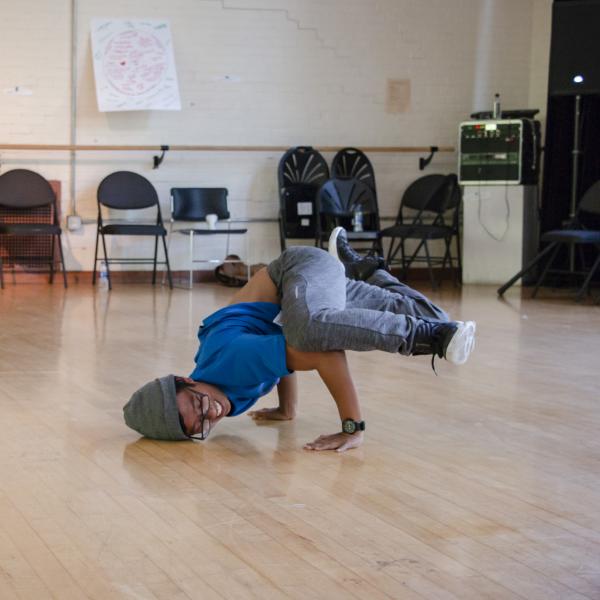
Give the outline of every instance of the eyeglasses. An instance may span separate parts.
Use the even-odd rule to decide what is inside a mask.
[[[208,395],[189,390],[192,396],[192,404],[195,412],[200,419],[200,426],[201,424],[199,435],[188,434],[186,428],[184,420],[180,412],[179,419],[182,429],[190,439],[194,439],[205,440],[208,436],[210,432],[211,426],[210,420],[206,417],[209,409],[209,399]]]

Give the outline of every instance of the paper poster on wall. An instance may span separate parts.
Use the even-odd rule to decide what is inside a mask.
[[[94,18],[91,24],[91,40],[98,107],[101,112],[148,110],[181,110],[181,106],[170,30],[168,22],[160,20],[127,20]]]

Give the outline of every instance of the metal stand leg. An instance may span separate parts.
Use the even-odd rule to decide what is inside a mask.
[[[510,288],[515,282],[528,272],[541,261],[543,257],[547,255],[552,249],[556,247],[557,242],[553,242],[539,254],[525,267],[514,276],[506,283],[497,290],[498,295],[502,296],[506,290]]]
[[[108,260],[106,246],[104,233],[101,234],[102,238],[102,242],[104,254],[105,263],[107,272],[107,275],[109,287],[109,291],[112,290],[111,273],[110,274],[109,262]]]
[[[167,245],[164,234],[162,237],[163,247],[164,251],[168,277],[170,290],[171,289],[173,289],[172,273],[171,272],[168,252]]]
[[[534,299],[550,267],[553,263],[556,256],[560,248],[560,245],[557,245],[551,255],[537,282],[531,297]]]
[[[576,301],[581,301],[586,292],[587,291],[592,278],[598,268],[600,264],[600,254],[594,263],[585,280],[581,288],[576,297]]]
[[[171,220],[169,223],[169,228],[167,238],[167,245],[166,243],[167,253],[170,251],[170,245],[171,241],[172,233],[173,222]],[[164,287],[165,282],[166,274],[167,273],[163,272],[161,283]]]
[[[581,103],[582,96],[577,94],[575,98],[574,117],[574,137],[572,155],[572,177],[570,211],[569,217],[571,221],[575,217],[578,191],[579,169],[580,156],[582,153],[580,145]],[[569,263],[571,272],[575,271],[575,254],[574,247],[572,244],[569,249]]]
[[[247,281],[250,281],[251,275],[251,265],[250,252],[249,247],[250,249],[248,231],[245,235],[245,242],[246,247],[245,252],[247,268]]]
[[[59,249],[63,278],[64,287],[66,290],[67,286],[67,276],[65,266],[64,255],[62,245],[62,239],[60,235],[59,234],[57,241],[59,246]]]
[[[50,266],[49,283],[51,284],[53,283],[54,273],[55,250],[56,246],[56,240],[54,234],[51,239],[52,239],[51,257],[50,262]]]
[[[94,264],[93,268],[92,281],[92,285],[95,285],[96,281],[97,265],[98,258],[97,257],[98,253],[99,233],[99,229],[97,226],[97,231],[95,247]]]
[[[193,248],[194,234],[193,230],[190,230],[189,239],[189,249],[190,253],[189,258],[190,267],[189,272],[189,289],[191,290],[193,287]]]
[[[155,236],[155,246],[154,257],[153,268],[152,285],[155,285],[156,281],[157,261],[158,245],[158,241],[159,235]]]

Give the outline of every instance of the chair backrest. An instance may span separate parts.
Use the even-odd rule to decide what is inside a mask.
[[[373,190],[366,184],[356,179],[350,178],[333,178],[324,183],[318,191],[316,203],[316,209],[321,218],[321,229],[326,231],[338,224],[347,227],[357,209],[360,208],[363,215],[363,227],[365,231],[374,231],[379,230],[379,218],[377,201]]]
[[[442,216],[447,210],[457,209],[460,204],[461,198],[460,188],[455,174],[444,175],[440,174],[431,174],[419,178],[410,184],[403,194],[397,219],[397,223],[402,223],[404,209],[419,211],[419,215],[424,212]]]
[[[278,168],[278,181],[280,191],[288,186],[298,184],[309,184],[317,187],[323,184],[329,177],[329,168],[323,156],[317,151],[311,147],[306,147],[300,146],[291,148],[281,157]]]
[[[366,184],[373,190],[375,197],[377,196],[374,170],[372,165],[366,154],[356,148],[348,147],[342,149],[337,152],[333,159],[331,169],[331,175],[333,178],[344,177],[348,177],[356,179]]]
[[[56,199],[55,193],[47,180],[39,174],[33,171],[25,169],[15,169],[5,173],[0,176],[0,206],[16,209],[27,209],[43,207],[51,205],[55,207]]]
[[[292,238],[307,239],[314,238],[316,223],[315,199],[318,189],[329,177],[329,168],[323,156],[311,147],[304,147],[300,146],[288,150],[281,158],[278,167],[278,180],[280,203],[281,234],[285,238]]]
[[[586,213],[597,216],[600,216],[600,179],[587,189],[580,201],[577,209],[578,213]]]
[[[119,171],[106,176],[99,185],[97,192],[97,198],[99,205],[103,205],[109,208],[127,210],[143,209],[155,206],[159,207],[159,201],[157,192],[151,182],[144,177],[136,173],[127,171]]]
[[[207,214],[216,214],[220,220],[225,220],[230,218],[227,203],[228,190],[225,188],[171,188],[171,195],[172,202],[171,206],[172,219],[184,221],[204,221]]]

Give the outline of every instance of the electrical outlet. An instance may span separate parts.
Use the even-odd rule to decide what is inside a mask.
[[[67,227],[69,231],[76,231],[82,228],[82,220],[80,216],[78,215],[68,215],[67,218]]]

